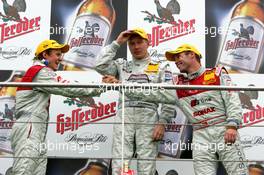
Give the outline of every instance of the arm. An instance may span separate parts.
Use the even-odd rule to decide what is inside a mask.
[[[96,59],[96,63],[95,70],[100,73],[104,75],[108,75],[117,76],[118,72],[118,68],[114,60],[116,53],[120,46],[116,41],[113,41],[111,44],[103,48],[101,52],[99,54]]]
[[[173,104],[173,105],[177,103],[176,91],[174,90],[156,89],[150,90],[150,92],[148,92],[140,91],[136,89],[125,89],[124,92],[127,97],[132,100],[144,101],[154,103],[160,103]]]
[[[109,45],[103,48],[103,49],[99,54],[96,60],[96,63],[95,70],[104,75],[111,75],[117,77],[118,75],[118,71],[117,62],[116,64],[114,58],[115,56],[117,51],[120,47],[123,44],[128,41],[131,31],[127,30],[120,33],[116,40],[114,41]]]
[[[161,140],[163,138],[165,131],[165,125],[171,121],[173,117],[174,119],[176,114],[175,105],[167,104],[163,104],[165,103],[161,104],[161,114],[160,112],[158,123],[155,125],[152,136],[154,140]]]
[[[175,106],[175,105],[164,103],[162,103],[161,106],[161,113],[159,119],[159,123],[161,123],[165,124],[170,122],[172,118],[174,118],[176,113]],[[172,75],[171,68],[170,70],[170,66],[166,61],[166,63],[160,70],[160,82],[162,82],[164,84],[173,84]]]
[[[163,103],[161,103],[161,111],[159,116],[158,123],[155,125],[152,136],[154,140],[160,140],[163,138],[165,131],[165,124],[169,123],[175,116],[176,112],[175,107],[175,105]],[[162,66],[162,63],[159,72],[159,82],[163,83],[164,84],[173,84],[172,78],[172,74],[168,63],[166,61],[166,64]]]
[[[98,96],[103,92],[98,88],[94,89],[86,88],[70,88],[52,87],[34,87],[34,90],[43,91],[41,92],[52,94],[65,96],[70,97],[77,97],[90,96],[88,97],[94,96]],[[43,83],[58,83],[56,73],[52,70],[48,68],[42,68],[44,69],[40,70],[36,77],[34,78],[34,82]]]
[[[242,112],[241,103],[237,91],[231,91],[225,90],[227,91],[221,91],[221,94],[225,105],[227,118],[227,126],[230,127],[238,128],[241,123]],[[223,69],[220,77],[221,85],[228,86],[232,85],[232,83],[231,79],[225,70]]]
[[[231,144],[235,142],[237,137],[237,129],[241,123],[242,110],[240,100],[237,91],[221,91],[221,94],[225,105],[227,118],[227,123],[225,135],[224,134],[225,143]],[[228,86],[232,84],[231,80],[225,69],[223,69],[220,78],[221,82],[221,86],[222,85]]]
[[[147,92],[143,91],[141,90],[143,89],[138,90],[134,88],[129,88],[125,89],[119,89],[119,90],[122,94],[122,90],[128,98],[132,100],[144,101],[154,103],[164,103],[172,105],[178,104],[178,100],[176,95],[176,91],[175,90],[155,89],[154,88]],[[116,78],[112,76],[107,75],[103,77],[103,82],[106,83],[121,83]],[[165,108],[162,110],[166,110]]]

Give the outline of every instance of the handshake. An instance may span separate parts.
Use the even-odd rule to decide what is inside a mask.
[[[121,83],[117,78],[111,75],[104,75],[102,79],[102,82],[105,83]]]

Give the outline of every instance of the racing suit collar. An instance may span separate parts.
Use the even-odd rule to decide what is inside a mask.
[[[33,65],[37,65],[46,66],[44,63],[39,60],[35,60],[33,63]]]
[[[191,73],[187,74],[187,78],[190,80],[198,77],[204,73],[205,69],[205,68],[201,66],[196,72]]]

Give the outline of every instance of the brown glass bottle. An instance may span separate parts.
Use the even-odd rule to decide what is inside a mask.
[[[76,18],[70,35],[67,42],[70,46],[70,50],[64,55],[63,60],[67,63],[66,70],[72,70],[79,69],[76,67],[83,68],[93,68],[95,64],[97,55],[104,46],[109,38],[112,29],[115,22],[116,15],[112,4],[112,0],[85,0],[78,10]]]
[[[226,33],[223,44],[222,44],[218,58],[217,64],[223,65],[227,68],[229,72],[237,72],[258,73],[263,60],[263,56],[264,30],[264,0],[243,0],[237,4],[233,10],[227,33]]]

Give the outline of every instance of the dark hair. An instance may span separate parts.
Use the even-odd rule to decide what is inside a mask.
[[[50,49],[52,48],[45,50],[39,54],[39,55],[34,57],[34,60],[40,60],[45,59],[43,57],[43,53],[48,53],[46,54],[50,55],[52,51],[53,50],[55,49]]]
[[[263,174],[264,172],[264,167],[262,165],[258,164],[251,164],[250,163],[249,168],[257,168],[261,170]]]

